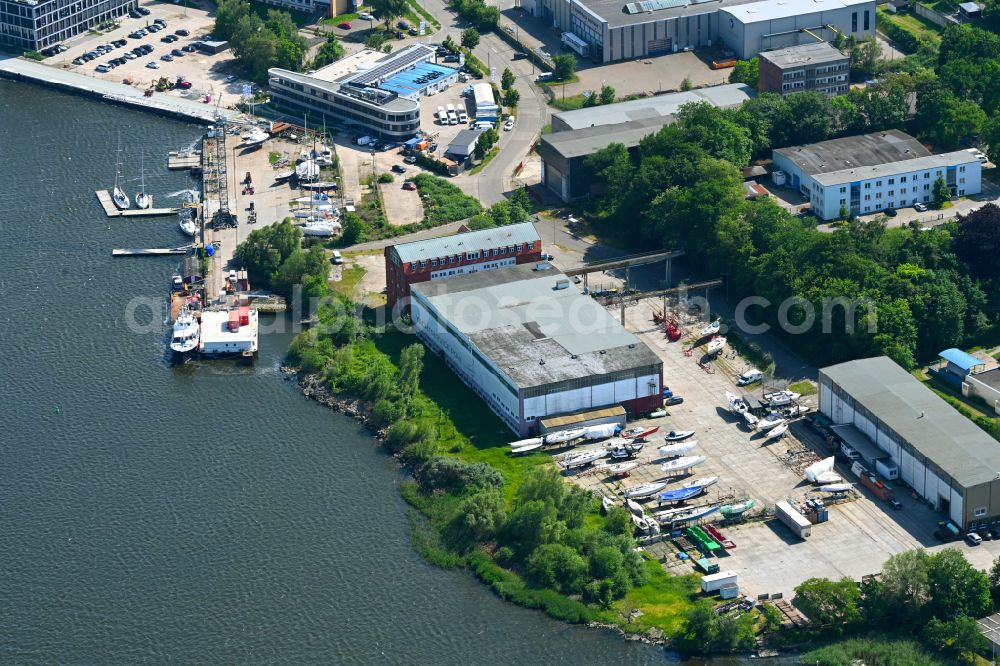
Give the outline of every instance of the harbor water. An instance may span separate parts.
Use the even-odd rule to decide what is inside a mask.
[[[188,174],[165,170],[166,152],[193,145],[202,128],[24,84],[0,81],[0,154],[4,156],[0,194],[0,283],[5,307],[0,312],[0,444],[0,663],[39,664],[241,663],[630,664],[680,663],[674,654],[601,631],[567,625],[500,601],[467,572],[439,570],[424,563],[410,546],[405,505],[399,496],[400,471],[353,422],[306,399],[278,370],[292,333],[264,334],[258,364],[194,363],[172,368],[168,362],[162,306],[177,257],[111,258],[112,247],[168,247],[185,241],[172,218],[107,219],[93,194],[114,182],[116,140],[121,136],[129,196],[138,190],[140,152],[145,151],[145,181],[156,206],[177,205],[194,182]]]

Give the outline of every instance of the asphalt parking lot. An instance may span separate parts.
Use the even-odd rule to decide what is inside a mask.
[[[199,52],[187,53],[166,63],[161,57],[185,46],[210,33],[214,23],[214,16],[204,9],[164,3],[148,3],[150,15],[137,19],[127,16],[120,18],[120,27],[99,36],[84,33],[66,42],[67,51],[46,60],[45,64],[64,68],[97,78],[118,82],[125,82],[140,89],[147,89],[163,76],[173,83],[180,74],[193,85],[188,89],[154,93],[158,95],[173,95],[205,100],[207,95],[212,95],[212,103],[218,102],[221,95],[223,106],[232,107],[242,92],[242,83],[232,76],[231,64],[233,60],[231,51],[210,55]],[[96,71],[97,66],[124,55],[141,44],[154,47],[151,53],[126,62],[106,73]],[[127,44],[81,65],[73,65],[73,60],[96,47],[122,38]],[[129,36],[133,31],[150,26],[158,18],[167,22],[167,28],[138,39]],[[165,43],[160,40],[183,29],[190,33],[171,43]],[[156,63],[156,70],[146,66],[151,62]]]

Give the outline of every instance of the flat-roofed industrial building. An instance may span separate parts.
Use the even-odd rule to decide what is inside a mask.
[[[863,433],[898,467],[900,479],[957,525],[967,530],[990,528],[1000,525],[1000,444],[889,358],[884,356],[847,362],[825,368],[819,371],[819,410],[835,424],[851,424]]]
[[[480,272],[416,284],[411,286],[411,315],[417,335],[515,432],[522,436],[538,431],[540,418],[620,405],[632,414],[648,413],[662,405],[662,360],[637,337],[622,327],[599,303],[579,292],[566,276],[545,262],[534,265],[512,266],[504,270]]]

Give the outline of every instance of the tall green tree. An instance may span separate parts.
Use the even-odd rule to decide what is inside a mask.
[[[366,5],[372,9],[374,14],[384,21],[385,25],[390,27],[394,19],[404,16],[409,8],[408,4],[406,0],[366,0]]]
[[[516,79],[515,75],[513,73],[509,68],[505,67],[502,73],[501,78],[501,87],[505,90],[512,89],[515,83]]]
[[[599,94],[599,104],[604,105],[613,104],[616,99],[616,91],[612,86],[605,84],[601,87]]]
[[[822,578],[812,578],[805,581],[795,588],[794,603],[814,622],[822,624],[848,625],[861,621],[861,613],[859,608],[860,592],[854,580],[845,577],[839,581],[832,581]]]
[[[728,79],[729,83],[743,83],[756,89],[758,87],[759,73],[759,58],[754,57],[748,60],[741,60],[737,62],[730,74]]]
[[[576,67],[576,58],[570,54],[558,54],[552,57],[554,65],[554,70],[553,74],[555,80],[560,81],[566,80],[570,78],[574,75]]]
[[[466,48],[473,49],[480,43],[480,34],[475,28],[471,27],[463,31],[461,37],[461,45]]]
[[[938,176],[934,182],[932,188],[932,197],[934,208],[941,208],[951,199],[951,192],[943,176]]]

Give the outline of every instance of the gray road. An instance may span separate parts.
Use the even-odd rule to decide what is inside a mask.
[[[513,48],[494,34],[484,34],[474,53],[482,62],[497,69],[497,83],[506,66],[518,77],[514,87],[520,92],[520,101],[516,112],[517,120],[514,129],[509,132],[501,132],[500,151],[482,172],[472,177],[459,177],[454,180],[455,184],[487,206],[505,199],[504,193],[510,190],[513,170],[526,156],[535,140],[540,136],[541,128],[549,121],[545,95],[533,82],[532,72],[538,73],[529,60],[512,61]],[[436,36],[443,40],[450,35],[456,42],[460,41],[461,33],[467,25],[447,8],[444,0],[422,0],[422,5],[442,23],[442,29]]]

